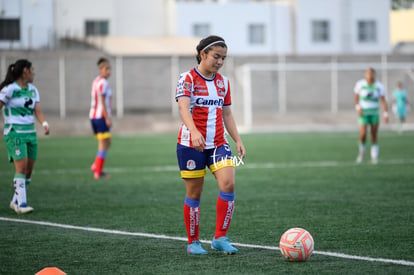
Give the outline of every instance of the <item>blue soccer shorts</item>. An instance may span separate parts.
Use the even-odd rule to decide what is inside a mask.
[[[91,123],[93,131],[97,139],[106,139],[111,137],[110,129],[107,125],[104,118],[101,118],[97,119],[91,119]]]
[[[208,167],[212,173],[214,173],[219,170],[226,167],[235,167],[235,161],[229,145],[225,144],[215,148],[210,149],[206,149],[201,152],[193,148],[177,144],[177,155],[178,163],[182,178],[198,178],[206,176],[206,167]]]

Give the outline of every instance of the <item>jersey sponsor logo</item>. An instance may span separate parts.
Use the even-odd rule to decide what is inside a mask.
[[[192,89],[191,85],[192,86],[190,83],[186,82],[184,84],[184,88],[189,91],[193,90]]]
[[[208,89],[206,85],[199,81],[196,81],[195,85],[194,86],[194,96],[207,96],[208,94]]]
[[[25,102],[24,107],[26,108],[30,108],[31,104],[32,106],[33,100],[30,98],[25,98]]]
[[[188,160],[186,166],[188,170],[194,170],[196,167],[195,161],[193,160]]]
[[[223,223],[222,230],[226,230],[227,229],[229,225],[233,214],[234,206],[234,201],[228,201],[228,205],[226,214],[225,219]]]
[[[195,236],[196,225],[197,227],[199,224],[199,207],[193,208],[191,206],[190,211],[190,236]]]
[[[195,103],[200,106],[223,106],[224,102],[224,100],[222,99],[211,99],[197,98]]]

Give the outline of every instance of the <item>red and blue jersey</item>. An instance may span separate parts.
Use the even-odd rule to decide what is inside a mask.
[[[199,73],[195,67],[194,69],[181,74],[176,89],[176,101],[180,97],[185,96],[190,98],[190,110],[194,123],[198,130],[204,137],[206,141],[206,145],[205,149],[211,149],[222,145],[228,143],[225,132],[222,111],[223,113],[223,107],[231,105],[231,98],[229,82],[227,78],[217,73],[210,79],[206,78]],[[180,129],[177,143],[188,147],[193,147],[191,140],[191,134],[183,122]]]
[[[112,92],[109,86],[108,80],[102,77],[98,76],[94,80],[92,84],[91,95],[91,105],[89,115],[89,119],[97,119],[104,118],[103,111],[103,104],[105,104],[108,116],[111,117],[111,102]],[[105,98],[104,102],[101,101],[99,97],[104,96]]]

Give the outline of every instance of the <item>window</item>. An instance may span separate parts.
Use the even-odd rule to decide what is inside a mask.
[[[20,40],[20,20],[18,19],[0,19],[0,40]]]
[[[85,35],[87,36],[92,35],[101,36],[105,36],[109,34],[109,24],[108,20],[99,20],[97,21],[86,21],[85,24]]]
[[[376,42],[377,38],[377,30],[376,21],[372,20],[368,20],[370,21],[358,21],[358,41],[363,43]]]
[[[315,42],[329,42],[330,40],[330,26],[329,21],[325,20],[314,20],[316,21],[312,21],[312,41]]]
[[[248,27],[248,33],[249,43],[252,45],[260,45],[265,43],[265,26],[262,24],[250,24]]]
[[[210,28],[209,24],[194,24],[193,27],[193,35],[197,37],[205,37],[209,35],[210,35]]]

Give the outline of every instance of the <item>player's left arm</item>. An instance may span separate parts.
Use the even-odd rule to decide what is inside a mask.
[[[100,95],[99,98],[100,102],[101,101],[103,113],[103,116],[105,120],[106,125],[110,128],[112,127],[112,122],[110,117],[109,116],[106,104],[106,95]]]
[[[380,99],[382,107],[384,120],[385,123],[388,123],[389,119],[388,108],[386,98],[386,93],[384,88],[381,83],[380,86]]]
[[[243,144],[239,134],[237,128],[230,106],[223,106],[223,118],[224,124],[227,130],[227,131],[233,140],[235,141],[238,154],[242,159],[245,158],[246,152],[245,148]]]
[[[44,130],[44,134],[47,135],[49,135],[50,131],[48,123],[45,119],[44,115],[39,102],[36,102],[35,105],[34,112],[36,117],[40,123],[41,123]]]

